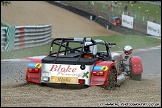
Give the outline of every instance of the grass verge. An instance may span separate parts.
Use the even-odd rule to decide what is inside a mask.
[[[133,46],[132,47],[133,49],[146,48],[153,47],[159,45],[160,45],[161,41],[160,39],[148,37],[146,36],[130,35],[122,35],[118,36],[92,36],[93,39],[100,39],[104,40],[108,42],[112,42],[117,44],[116,46],[111,48],[111,51],[122,51],[124,46],[127,45]],[[45,45],[29,48],[19,50],[15,50],[8,52],[1,52],[1,60],[6,59],[14,59],[27,57],[34,56],[48,55],[49,53],[50,47],[50,43]]]

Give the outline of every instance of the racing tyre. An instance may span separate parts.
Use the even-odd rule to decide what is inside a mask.
[[[116,74],[113,68],[111,68],[108,78],[108,81],[104,86],[103,85],[104,89],[109,90],[115,90],[116,88],[116,83],[117,85],[116,78]]]
[[[131,74],[131,79],[134,80],[141,81],[142,75],[140,74]]]
[[[132,65],[130,61],[129,62],[130,65],[129,66],[130,71],[131,69],[130,78],[133,80],[141,81],[142,77],[142,74],[132,74]]]
[[[41,83],[38,85],[42,86],[45,86],[45,83]]]

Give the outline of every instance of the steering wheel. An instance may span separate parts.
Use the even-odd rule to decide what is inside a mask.
[[[104,53],[105,52],[97,52],[97,54],[98,58],[104,60],[105,61],[107,57],[106,56]]]

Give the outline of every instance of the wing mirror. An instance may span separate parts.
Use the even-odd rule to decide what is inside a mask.
[[[131,54],[133,49],[132,48],[131,46],[127,45],[123,48],[123,50],[124,54],[129,55]]]

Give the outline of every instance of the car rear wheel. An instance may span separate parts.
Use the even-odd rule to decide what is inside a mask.
[[[131,74],[131,79],[139,81],[141,81],[142,75],[140,74]]]
[[[46,84],[44,83],[40,83],[39,86],[46,86]]]
[[[103,89],[110,90],[115,90],[116,88],[116,74],[113,68],[111,68],[108,78],[108,79],[107,83],[103,86],[105,88]]]

